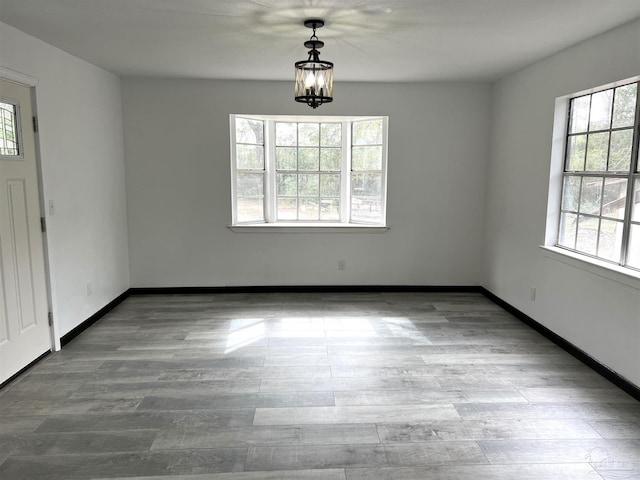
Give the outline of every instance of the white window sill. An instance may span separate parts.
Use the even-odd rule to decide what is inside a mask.
[[[277,224],[260,224],[230,225],[226,227],[237,233],[253,232],[270,233],[383,233],[389,230],[389,226],[349,224],[332,224],[324,223],[320,224],[298,223],[294,224],[281,223]]]
[[[640,290],[640,272],[606,262],[557,247],[551,246],[540,246],[544,251],[547,258],[551,259],[608,279],[631,287]]]

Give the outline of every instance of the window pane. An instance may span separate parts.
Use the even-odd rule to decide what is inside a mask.
[[[586,150],[586,141],[587,135],[578,135],[569,137],[567,149],[568,165],[567,169],[570,171],[583,171],[585,162]]]
[[[619,87],[615,90],[615,96],[612,127],[615,128],[633,126],[634,122],[635,110],[637,98],[637,84],[633,84]]]
[[[319,196],[319,179],[320,175],[316,174],[299,174],[298,177],[298,195],[303,196]]]
[[[276,147],[276,170],[297,170],[297,148],[293,147]]]
[[[635,182],[633,197],[632,204],[632,221],[640,222],[640,179],[636,179]]]
[[[299,158],[298,167],[299,170],[310,170],[319,171],[319,148],[298,148],[298,154]]]
[[[239,197],[237,199],[237,221],[242,222],[263,221],[264,219],[263,197]]]
[[[303,146],[319,146],[319,123],[300,123],[298,126],[298,145]]]
[[[632,144],[633,136],[633,130],[629,129],[627,130],[615,131],[611,133],[611,140],[608,170],[611,171],[629,171],[631,163]]]
[[[263,121],[257,120],[252,120],[244,118],[236,118],[236,143],[257,144],[262,145],[264,142],[264,132]]]
[[[590,103],[591,95],[581,97],[571,100],[571,106],[570,133],[586,132],[588,124]]]
[[[598,215],[600,214],[601,199],[603,179],[598,177],[584,177],[582,180],[582,186],[580,200],[580,212],[583,213]]]
[[[577,223],[577,215],[573,214],[562,213],[561,216],[558,244],[565,247],[573,249],[575,248],[575,242]]]
[[[263,179],[263,174],[256,174],[238,173],[237,177],[236,192],[238,196],[262,196],[264,184]]]
[[[354,173],[352,176],[352,191],[355,196],[372,196],[379,197],[381,193],[381,174],[374,174],[370,173],[366,174],[358,174]]]
[[[320,155],[320,170],[325,171],[341,171],[341,162],[342,148],[322,148]]]
[[[297,198],[277,198],[277,220],[297,220]]]
[[[297,123],[286,123],[276,122],[275,126],[276,134],[276,146],[297,146]]]
[[[611,115],[613,95],[613,90],[609,89],[596,93],[592,95],[589,128],[590,131],[606,129],[610,128],[611,122]]]
[[[607,166],[607,159],[609,143],[609,132],[604,133],[590,134],[588,137],[586,168],[587,171],[605,171]]]
[[[299,220],[319,220],[319,203],[317,199],[309,199],[301,198],[299,201],[300,206],[299,211]]]
[[[355,221],[375,223],[379,223],[381,220],[381,203],[379,199],[368,197],[352,197],[351,214],[351,219]]]
[[[9,156],[16,156],[20,155],[20,147],[18,141],[17,128],[18,124],[17,117],[17,109],[16,105],[0,102],[0,155]]]
[[[352,220],[370,222],[379,222],[381,218],[381,174],[352,174],[352,191],[351,214]]]
[[[352,170],[356,171],[361,170],[381,170],[382,166],[382,146],[371,146],[355,147],[352,148]]]
[[[564,179],[562,207],[563,210],[569,210],[577,212],[578,210],[578,204],[580,193],[581,178],[574,176],[566,176]]]
[[[578,226],[576,249],[587,254],[595,255],[596,251],[598,236],[599,218],[580,216]]]
[[[616,262],[620,260],[620,255],[622,242],[623,222],[602,219],[600,225],[598,252],[598,256],[604,259]]]
[[[237,169],[253,169],[264,170],[264,150],[263,146],[245,145],[236,145],[236,151]]]
[[[340,220],[340,216],[339,212],[340,208],[340,203],[339,199],[335,198],[326,198],[320,200],[320,220],[333,220],[337,221]]]
[[[277,174],[276,178],[277,190],[277,196],[297,196],[297,174]]]
[[[342,128],[341,124],[337,123],[322,123],[321,126],[321,146],[327,146],[340,147],[342,142]]]
[[[602,216],[620,219],[624,219],[625,211],[627,184],[627,178],[609,178],[605,180],[603,196]]]
[[[332,175],[321,175],[320,180],[320,196],[339,197],[340,193],[340,174],[334,174]]]
[[[352,123],[352,141],[353,145],[369,145],[382,144],[382,129],[383,123],[382,119],[375,119],[377,120],[363,121],[357,121]]]
[[[631,224],[630,237],[627,255],[627,264],[635,268],[640,268],[640,225],[636,224]]]

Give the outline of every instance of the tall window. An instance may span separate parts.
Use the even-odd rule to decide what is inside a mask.
[[[640,123],[640,107],[638,103],[638,82],[575,97],[570,100],[566,141],[560,221],[557,245],[584,254],[632,268],[640,269],[640,175],[638,169],[638,131]]]
[[[386,195],[387,117],[300,117],[231,115],[233,225],[252,224],[299,225],[305,224],[330,225],[357,224],[379,226],[385,225]]]
[[[340,221],[342,154],[342,125],[338,123],[300,123],[275,121],[275,127],[276,221]]]

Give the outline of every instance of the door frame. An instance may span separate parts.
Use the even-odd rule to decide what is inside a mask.
[[[46,227],[44,232],[42,232],[42,244],[44,259],[44,264],[47,301],[47,307],[51,319],[53,308],[52,279],[51,273],[49,249],[49,226],[45,207],[43,174],[40,144],[40,129],[34,132],[36,164],[38,183],[38,193],[41,218],[44,218]],[[38,117],[37,102],[37,85],[39,81],[36,77],[31,76],[0,65],[0,79],[14,83],[29,88],[31,95],[32,112],[35,117]],[[54,314],[50,326],[50,337],[51,351],[57,351],[61,350],[59,330],[59,324]],[[30,120],[22,118],[23,125],[29,125]]]

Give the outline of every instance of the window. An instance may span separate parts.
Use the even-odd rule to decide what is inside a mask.
[[[638,103],[638,82],[609,88],[570,99],[566,137],[559,227],[558,232],[557,246],[634,269],[640,269],[640,174],[638,170],[638,146],[640,107]]]
[[[17,157],[22,155],[20,141],[18,125],[19,126],[18,106],[7,100],[0,99],[0,156],[4,156]]]
[[[231,144],[233,225],[249,225],[264,224],[286,226],[318,225],[333,226],[355,225],[366,226],[385,226],[386,197],[387,117],[303,117],[230,115]]]

